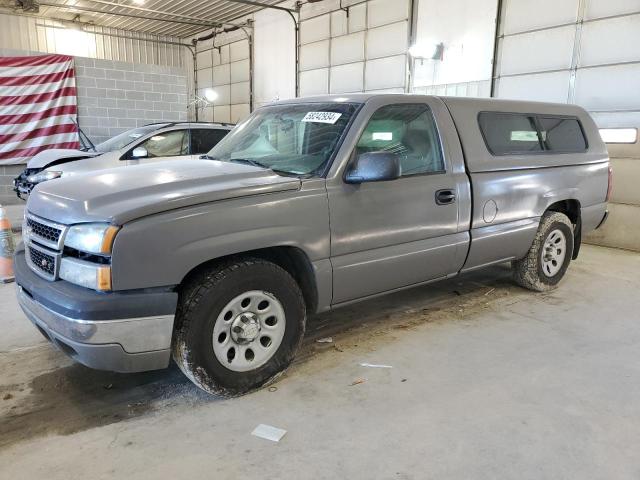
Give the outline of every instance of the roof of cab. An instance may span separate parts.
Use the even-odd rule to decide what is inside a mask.
[[[270,105],[279,104],[308,103],[322,102],[331,103],[364,103],[371,99],[383,97],[391,100],[413,98],[417,101],[426,98],[439,98],[448,105],[456,105],[482,109],[503,111],[507,108],[511,111],[521,111],[523,107],[530,106],[532,112],[543,111],[550,113],[547,109],[560,110],[567,112],[585,112],[581,107],[570,104],[544,102],[525,100],[469,97],[456,97],[401,93],[355,93],[351,94],[336,94],[302,97],[272,102]],[[517,110],[512,110],[517,107]]]

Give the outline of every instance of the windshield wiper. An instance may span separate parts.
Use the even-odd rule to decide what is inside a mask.
[[[233,158],[228,161],[233,162],[247,164],[260,168],[266,169],[270,169],[272,168],[264,164],[254,160],[245,158]]]

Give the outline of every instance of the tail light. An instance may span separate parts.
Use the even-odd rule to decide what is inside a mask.
[[[612,168],[610,165],[608,168],[608,184],[606,197],[606,201],[609,202],[611,197],[613,186],[613,175]]]

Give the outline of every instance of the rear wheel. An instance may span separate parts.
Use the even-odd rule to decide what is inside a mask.
[[[173,343],[173,358],[184,373],[198,386],[207,392],[227,396],[241,395],[273,381],[288,367],[301,343],[305,328],[306,310],[301,290],[293,278],[282,268],[270,262],[259,259],[246,259],[220,266],[204,272],[190,281],[182,291],[176,319],[176,330]]]
[[[556,212],[546,212],[542,218],[536,236],[528,253],[524,258],[513,262],[515,280],[520,285],[534,291],[545,291],[555,288],[564,275],[571,260],[574,246],[574,237],[573,226],[566,215]]]

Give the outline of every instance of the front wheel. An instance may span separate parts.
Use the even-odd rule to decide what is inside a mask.
[[[540,292],[555,288],[566,272],[573,254],[574,242],[573,226],[566,215],[556,212],[546,212],[542,217],[536,235],[527,255],[523,258],[513,262],[515,281],[525,288]]]
[[[246,259],[213,268],[192,279],[181,292],[176,321],[176,329],[173,342],[173,358],[185,375],[201,388],[210,393],[226,396],[240,395],[260,387],[274,380],[288,367],[301,343],[305,331],[306,311],[301,289],[288,272],[273,263],[260,259]]]

